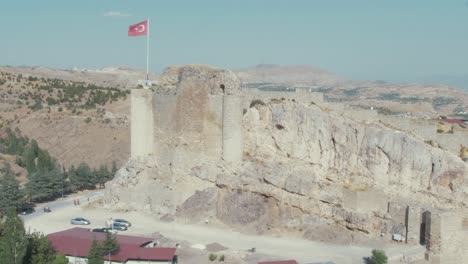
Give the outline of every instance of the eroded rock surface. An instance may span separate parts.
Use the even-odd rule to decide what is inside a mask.
[[[243,231],[263,233],[288,233],[312,239],[339,242],[358,242],[378,237],[383,234],[404,232],[405,212],[411,206],[411,225],[418,226],[421,212],[427,208],[448,209],[462,208],[466,205],[468,166],[460,157],[426,143],[422,140],[377,124],[368,124],[351,120],[314,104],[305,104],[287,100],[275,100],[246,109],[243,118],[244,157],[241,163],[224,162],[212,156],[196,155],[190,162],[182,160],[173,161],[167,158],[158,160],[131,160],[119,170],[114,180],[106,184],[106,205],[114,208],[145,211],[169,219],[202,223],[208,221],[215,224],[230,226]],[[183,79],[195,81],[200,73],[194,67],[184,71],[175,70],[162,77],[169,89],[179,89]],[[412,242],[417,242],[418,236],[414,234],[407,238]],[[194,159],[197,163],[186,168]],[[205,74],[200,82],[207,82]]]

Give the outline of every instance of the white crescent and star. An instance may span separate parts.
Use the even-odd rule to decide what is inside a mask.
[[[135,27],[135,31],[136,31],[140,33],[145,31],[145,25],[137,25],[139,26]]]

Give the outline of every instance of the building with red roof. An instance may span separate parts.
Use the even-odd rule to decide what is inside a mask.
[[[299,263],[295,260],[287,260],[283,261],[270,261],[262,262],[258,262],[258,264],[297,264]]]
[[[122,263],[126,264],[143,263],[166,263],[177,264],[176,248],[154,247],[154,241],[150,238],[122,235],[117,234],[116,238],[120,246],[120,251],[111,256],[112,263]],[[52,245],[53,249],[57,252],[65,255],[71,263],[86,263],[85,260],[89,253],[93,240],[101,241],[105,241],[105,233],[90,232],[90,230],[85,228],[76,227],[71,229],[66,230],[50,234],[47,236]],[[107,260],[107,256],[104,258]]]

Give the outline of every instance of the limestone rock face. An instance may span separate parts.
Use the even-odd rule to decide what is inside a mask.
[[[325,110],[314,104],[309,105],[286,100],[270,102],[264,105],[259,104],[246,110],[243,117],[243,130],[244,152],[242,163],[231,163],[200,157],[198,163],[188,168],[174,164],[179,169],[163,169],[154,162],[144,161],[129,161],[106,186],[106,203],[115,208],[142,210],[167,216],[182,221],[200,222],[207,221],[248,231],[262,233],[289,232],[302,235],[307,238],[345,242],[362,241],[377,237],[382,233],[403,232],[405,209],[410,205],[415,228],[419,225],[420,213],[426,208],[437,208],[441,209],[460,208],[466,205],[468,166],[461,158],[403,133],[381,126],[357,122]],[[198,72],[188,71],[179,76],[179,81],[196,78]],[[415,242],[419,238],[415,234],[410,242]]]
[[[159,168],[155,160],[150,157],[139,159],[131,159],[121,168],[117,172],[114,180],[106,183],[104,202],[104,207],[120,210],[134,210],[141,211],[152,214],[160,214],[164,215],[168,213],[172,213],[172,208],[174,208],[173,198],[173,194],[170,190],[172,186],[171,178],[159,173]]]

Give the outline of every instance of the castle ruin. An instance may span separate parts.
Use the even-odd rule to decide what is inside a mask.
[[[131,159],[139,159],[153,157],[157,162],[162,173],[177,171],[185,173],[203,162],[211,161],[215,164],[219,161],[230,163],[242,163],[244,152],[243,111],[250,108],[252,101],[273,102],[291,101],[309,105],[316,105],[329,109],[337,109],[341,107],[324,102],[322,95],[317,93],[291,92],[263,92],[255,89],[243,91],[239,80],[235,74],[229,71],[203,66],[170,67],[161,78],[158,86],[147,89],[133,89],[131,95]],[[447,211],[435,209],[429,205],[425,207],[417,205],[407,206],[401,201],[396,202],[380,190],[390,184],[383,177],[381,182],[369,190],[358,190],[351,188],[342,188],[343,208],[353,213],[365,215],[375,214],[402,227],[399,231],[409,243],[424,245],[427,249],[425,257],[432,263],[463,263],[468,261],[467,247],[468,237],[468,219],[465,213],[457,209]],[[375,175],[376,180],[383,175]],[[370,119],[376,119],[374,115]]]

